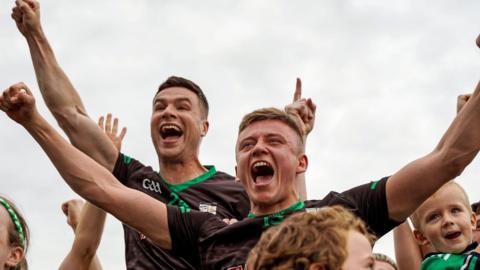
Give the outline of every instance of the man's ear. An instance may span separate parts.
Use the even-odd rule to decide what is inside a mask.
[[[302,154],[298,156],[298,164],[296,170],[296,174],[304,173],[307,170],[308,166],[308,159],[306,155],[304,154]]]
[[[475,230],[477,227],[477,219],[476,214],[472,212],[471,215],[470,222],[471,220],[472,230]]]
[[[415,239],[418,245],[423,245],[421,246],[428,244],[429,242],[425,237],[419,230],[415,229],[414,228],[413,232]]]
[[[206,136],[206,135],[208,132],[209,127],[209,123],[208,120],[204,119],[206,120],[202,120],[202,124],[201,135],[202,137]]]
[[[24,252],[23,248],[19,247],[13,247],[12,249],[11,247],[6,261],[5,264],[8,268],[17,266],[23,258],[24,254]]]

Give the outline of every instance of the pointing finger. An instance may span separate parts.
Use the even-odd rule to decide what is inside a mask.
[[[300,99],[302,94],[302,85],[301,80],[302,79],[298,78],[296,80],[296,85],[295,89],[294,96],[293,100],[294,102]]]

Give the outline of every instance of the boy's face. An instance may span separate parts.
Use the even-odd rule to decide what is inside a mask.
[[[453,184],[449,184],[442,188],[419,207],[417,211],[419,226],[418,230],[415,230],[415,236],[420,242],[424,243],[429,242],[435,251],[446,253],[457,253],[461,252],[472,242],[473,232],[476,226],[476,217],[471,211],[465,195],[459,187]]]
[[[372,247],[366,236],[354,230],[352,230],[348,233],[347,242],[347,253],[348,255],[341,269],[350,270],[372,270],[374,265],[374,261],[372,253]]]

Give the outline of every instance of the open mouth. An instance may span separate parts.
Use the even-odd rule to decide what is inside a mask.
[[[272,178],[274,173],[272,166],[268,163],[264,161],[258,161],[254,163],[253,164],[251,168],[251,175],[253,180],[255,184],[268,184]]]
[[[454,239],[460,236],[461,234],[461,232],[451,232],[453,233],[449,233],[445,235],[445,238],[450,239]]]
[[[183,131],[177,126],[172,124],[166,124],[160,127],[160,134],[162,138],[162,139],[173,138],[178,138],[182,136],[183,135]]]

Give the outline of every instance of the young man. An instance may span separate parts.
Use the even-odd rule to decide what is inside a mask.
[[[448,269],[480,269],[480,257],[478,244],[473,238],[473,231],[476,227],[476,216],[471,209],[467,194],[461,186],[453,181],[447,183],[421,205],[414,213],[411,217],[412,222],[414,226],[414,234],[419,244],[424,244],[428,242],[431,246],[434,252],[427,254],[421,266],[421,270]]]
[[[425,156],[412,162],[390,177],[351,189],[342,193],[331,192],[322,200],[300,201],[295,185],[295,176],[306,171],[308,162],[303,150],[303,135],[296,119],[282,111],[274,109],[257,110],[245,116],[240,127],[236,148],[237,176],[245,187],[250,199],[251,211],[248,218],[229,226],[213,215],[170,206],[143,193],[120,184],[110,172],[90,158],[66,142],[37,112],[34,99],[26,85],[20,83],[12,86],[0,97],[0,107],[10,118],[24,126],[27,130],[42,147],[65,180],[78,194],[110,213],[126,224],[141,232],[161,247],[182,256],[197,269],[243,269],[247,254],[258,240],[263,230],[282,221],[289,214],[300,211],[315,211],[326,205],[342,205],[364,220],[371,230],[378,236],[383,235],[407,217],[425,200],[450,179],[460,174],[476,155],[480,147],[480,84],[448,129],[435,149]]]
[[[159,173],[150,167],[117,151],[110,141],[89,117],[79,95],[56,61],[54,54],[43,32],[40,22],[39,3],[33,0],[18,0],[12,14],[19,30],[25,37],[29,46],[40,90],[48,107],[69,138],[72,144],[113,173],[124,185],[141,191],[165,203],[178,206],[187,211],[193,209],[213,213],[222,218],[240,220],[248,214],[249,207],[248,198],[241,185],[233,181],[234,177],[219,171],[214,166],[206,167],[198,159],[201,140],[208,132],[208,102],[202,90],[194,82],[178,77],[171,77],[161,84],[154,98],[151,122],[151,136],[159,161]],[[192,269],[188,262],[159,248],[143,235],[124,224],[127,268],[144,269]],[[299,114],[306,122],[305,128],[307,133],[311,130],[314,116],[315,106],[309,99],[301,99],[300,86],[298,84],[294,103],[285,110]]]

